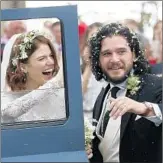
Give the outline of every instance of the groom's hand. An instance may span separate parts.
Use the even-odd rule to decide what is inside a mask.
[[[110,110],[111,108],[110,116],[114,118],[112,119],[117,119],[118,117],[123,115],[127,112],[136,113],[134,114],[145,116],[155,116],[155,114],[153,110],[153,109],[147,107],[144,103],[138,102],[127,97],[121,97],[114,99],[115,98],[111,98],[110,103],[111,101]]]

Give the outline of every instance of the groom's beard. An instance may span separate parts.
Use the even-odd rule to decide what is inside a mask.
[[[103,72],[105,76],[105,80],[108,82],[115,83],[113,84],[118,84],[122,83],[127,79],[130,74],[132,70],[132,68],[130,69],[126,72],[124,76],[118,79],[115,79],[109,76],[110,75],[103,70]]]

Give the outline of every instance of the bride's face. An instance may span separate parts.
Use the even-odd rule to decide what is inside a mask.
[[[28,63],[23,65],[23,68],[27,74],[27,85],[33,86],[31,85],[38,86],[43,85],[46,81],[50,80],[53,76],[54,68],[55,68],[54,64],[54,59],[52,53],[52,52],[47,44],[40,44],[38,48],[29,58]]]

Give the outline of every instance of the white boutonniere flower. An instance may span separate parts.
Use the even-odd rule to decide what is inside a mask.
[[[141,82],[139,77],[132,74],[128,77],[127,82],[127,90],[129,90],[130,94],[133,95],[140,89],[140,84]]]
[[[92,143],[92,139],[94,138],[93,133],[95,131],[95,127],[91,124],[87,118],[84,118],[84,125],[85,129],[84,127],[85,131],[85,149],[87,150]]]

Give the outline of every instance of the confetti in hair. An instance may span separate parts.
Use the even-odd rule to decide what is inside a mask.
[[[136,56],[136,60],[134,62],[134,67],[133,65],[134,71],[134,72],[136,75],[140,75],[149,71],[148,68],[149,68],[147,60],[144,57],[144,52],[141,48],[139,40],[137,34],[132,31],[127,27],[122,25],[123,24],[116,23],[113,23],[105,25],[104,26],[100,28],[96,34],[89,39],[88,44],[90,49],[92,66],[92,71],[95,76],[96,80],[107,79],[106,75],[103,73],[99,65],[99,57],[101,49],[101,43],[103,39],[107,37],[120,36],[124,37],[127,41],[130,48],[132,52],[134,52]]]

